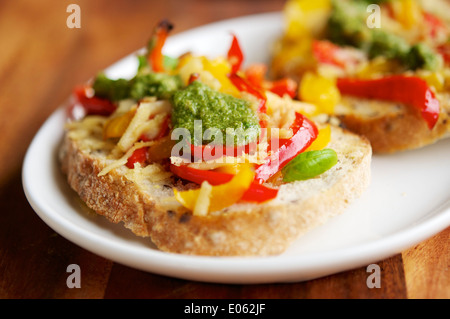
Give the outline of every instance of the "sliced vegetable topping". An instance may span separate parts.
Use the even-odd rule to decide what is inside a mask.
[[[285,78],[272,81],[266,79],[267,66],[257,63],[244,71],[242,67],[244,55],[237,38],[234,34],[227,56],[211,59],[204,56],[196,57],[189,53],[177,59],[164,56],[162,50],[172,26],[168,21],[162,21],[155,29],[145,55],[138,56],[139,65],[136,75],[130,79],[110,79],[103,73],[99,73],[90,86],[84,86],[76,89],[74,94],[78,103],[84,106],[85,113],[108,116],[103,127],[103,140],[115,143],[114,154],[122,157],[107,167],[101,174],[124,165],[132,170],[138,164],[145,166],[156,160],[169,165],[172,173],[179,178],[198,184],[199,188],[194,190],[180,191],[174,188],[175,199],[195,215],[204,216],[239,202],[262,203],[275,199],[279,191],[262,184],[275,174],[283,172],[285,182],[299,180],[308,176],[313,177],[325,171],[332,164],[330,151],[322,151],[330,142],[330,127],[325,127],[319,131],[315,124],[302,114],[292,101],[300,92],[307,101],[321,104],[323,109],[330,109],[336,102],[336,85],[323,79],[304,80],[303,91],[293,79]],[[186,147],[195,163],[186,165],[177,162],[186,158],[177,158],[172,153],[179,145],[169,132],[176,129],[182,129],[188,132],[189,139],[182,145],[184,153]],[[231,164],[213,162],[220,158],[237,160]],[[311,156],[313,150],[321,152],[322,156]],[[278,103],[287,104],[277,111]],[[306,151],[308,155],[299,156]]]
[[[332,114],[334,113],[335,106],[337,105],[341,98],[340,93],[336,85],[336,80],[319,75],[310,72],[306,72],[301,81],[299,90],[300,92],[299,94],[302,100],[316,105],[318,106],[321,113]]]
[[[314,40],[312,44],[312,48],[313,54],[319,63],[329,64],[337,66],[343,68],[348,64],[353,61],[346,53],[342,48],[338,46],[329,41],[325,40]]]
[[[168,36],[169,32],[173,29],[173,25],[167,20],[162,20],[154,30],[154,34],[148,45],[148,61],[151,67],[154,72],[165,72],[164,60],[164,56],[162,50]]]
[[[235,73],[230,73],[229,78],[236,88],[241,92],[246,92],[254,96],[258,99],[258,112],[261,113],[265,113],[266,111],[266,98],[263,92],[259,88],[255,87],[245,79]]]
[[[365,1],[352,1],[332,0],[332,8],[327,28],[329,40],[336,44],[352,46],[364,51],[371,59],[380,56],[397,60],[403,64],[408,70],[424,69],[433,71],[439,68],[442,62],[438,55],[429,45],[424,42],[411,43],[406,40],[394,32],[390,31],[385,28],[367,28],[367,5],[371,2]],[[393,5],[394,17],[407,29],[413,25],[418,23],[423,17],[422,11],[418,8],[417,1],[411,0],[402,0],[400,1],[389,1],[389,4]]]
[[[205,180],[212,185],[218,185],[226,183],[232,179],[234,175],[232,174],[209,170],[200,170],[185,165],[179,166],[171,164],[170,169],[175,175],[181,178],[201,185]],[[270,188],[253,181],[246,192],[244,194],[242,198],[244,201],[261,203],[273,199],[277,196],[278,190]]]
[[[223,184],[215,186],[211,186],[207,181],[202,182],[200,189],[181,191],[174,189],[175,197],[181,204],[192,211],[196,215],[204,216],[211,212],[217,211],[237,203],[243,196],[249,188],[254,178],[254,172],[249,165],[243,165],[237,174],[232,177],[229,181]]]
[[[295,122],[290,126],[294,133],[291,138],[286,140],[279,140],[279,147],[270,146],[271,154],[264,164],[260,165],[256,168],[256,175],[255,179],[260,183],[263,183],[285,166],[289,161],[308,148],[315,139],[317,138],[318,132],[316,125],[300,113],[296,113]]]
[[[411,106],[420,111],[422,116],[427,123],[429,128],[433,129],[439,117],[440,108],[440,104],[434,93],[425,80],[418,77],[399,75],[395,75],[377,79],[361,80],[357,79],[343,78],[337,80],[337,85],[341,93],[354,96],[373,99],[378,99],[403,103]]]
[[[244,57],[242,50],[238,41],[237,37],[233,34],[233,38],[232,43],[228,52],[227,57],[230,62],[232,66],[231,73],[235,73],[240,70]]]
[[[107,99],[100,98],[96,96],[89,96],[88,92],[90,88],[87,86],[79,86],[74,89],[73,95],[75,99],[75,103],[81,105],[84,110],[86,115],[98,115],[109,116],[115,111],[117,107],[114,103]]]
[[[272,92],[282,97],[286,94],[292,98],[295,98],[297,95],[298,86],[297,82],[289,78],[283,78],[271,81],[266,79],[267,67],[266,65],[260,63],[256,63],[251,65],[244,70],[244,74],[247,81],[249,85],[251,85],[255,88],[259,88],[263,90],[267,90]]]
[[[111,118],[105,123],[103,130],[103,137],[105,140],[111,138],[119,138],[123,135],[133,118],[135,114],[135,110],[131,110],[119,116]]]
[[[137,163],[143,164],[147,161],[148,157],[148,147],[144,147],[142,148],[136,149],[128,159],[126,166],[131,169],[135,167],[133,166]]]
[[[308,151],[321,150],[328,146],[330,142],[331,138],[331,129],[330,125],[328,125],[323,128],[319,129],[318,137],[312,142],[312,144],[304,151],[306,152]]]

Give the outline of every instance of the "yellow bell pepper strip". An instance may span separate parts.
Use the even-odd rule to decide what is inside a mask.
[[[419,4],[416,0],[397,0],[399,1],[394,1],[389,4],[391,11],[395,18],[404,28],[409,29],[418,23],[419,23],[422,17],[422,11]]]
[[[307,72],[303,77],[300,84],[299,91],[299,95],[301,100],[314,104],[318,106],[321,112],[328,114],[333,114],[335,107],[340,100],[341,96],[334,79],[327,78],[310,72]]]
[[[128,126],[133,118],[135,114],[135,110],[131,110],[117,117],[114,117],[110,119],[106,122],[104,127],[103,130],[103,139],[105,140],[111,138],[120,138],[126,130]]]
[[[167,20],[162,20],[157,26],[154,31],[154,34],[149,42],[148,47],[148,57],[147,55],[148,62],[154,72],[165,72],[164,61],[164,57],[162,53],[162,49],[165,43],[169,33],[173,29],[173,25]]]
[[[215,171],[197,169],[184,165],[178,166],[171,163],[170,169],[173,174],[185,180],[193,182],[201,185],[205,180],[212,185],[219,185],[227,183],[232,179],[235,174],[231,174]],[[264,186],[255,181],[253,181],[246,192],[244,194],[242,198],[243,201],[260,203],[268,201],[275,198],[278,194],[278,190]]]
[[[435,126],[439,117],[440,109],[440,103],[426,81],[418,77],[401,75],[394,75],[378,79],[368,80],[363,80],[347,78],[341,78],[337,80],[337,85],[342,94],[372,99],[377,99],[403,103],[412,107],[420,111],[423,118],[427,123],[430,130]]]
[[[220,185],[210,187],[209,192],[209,203],[208,212],[219,211],[236,203],[241,199],[252,183],[254,179],[254,174],[255,174],[250,165],[243,165],[239,172],[228,182]],[[192,211],[194,211],[202,191],[202,186],[200,189],[181,191],[174,189],[175,199],[185,207]]]
[[[330,125],[327,125],[326,127],[319,129],[319,132],[317,138],[313,142],[305,151],[306,152],[310,151],[321,150],[325,148],[330,142],[331,138],[331,129]]]
[[[231,164],[227,164],[214,169],[215,172],[225,173],[229,174],[236,175],[239,170],[242,163],[229,163]]]
[[[229,60],[220,57],[213,60],[209,59],[203,56],[201,59],[203,67],[203,70],[209,72],[220,84],[219,92],[220,92],[229,94],[233,96],[238,96],[239,92],[230,81],[227,76],[230,72],[234,72],[232,68],[236,68],[239,66],[233,66]]]

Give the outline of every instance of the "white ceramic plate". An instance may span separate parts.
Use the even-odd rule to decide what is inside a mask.
[[[87,250],[114,261],[138,269],[158,274],[192,280],[221,283],[263,283],[304,281],[375,263],[402,251],[438,233],[450,225],[450,139],[419,150],[373,158],[373,179],[369,189],[348,211],[296,241],[284,254],[275,257],[239,258],[198,257],[159,252],[149,241],[136,237],[120,225],[111,224],[102,217],[88,212],[75,193],[69,188],[59,170],[57,160],[57,150],[63,134],[64,112],[61,107],[47,120],[34,139],[28,150],[23,167],[23,185],[28,200],[42,220],[64,237]],[[268,62],[270,44],[282,32],[282,20],[278,12],[234,19],[209,25],[176,35],[170,38],[165,48],[166,53],[177,56],[187,51],[214,56],[225,55],[231,41],[230,32],[237,33],[246,56],[246,62]],[[107,73],[111,76],[131,76],[136,68],[136,60],[133,54],[110,67]]]

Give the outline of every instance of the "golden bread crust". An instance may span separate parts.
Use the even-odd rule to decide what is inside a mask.
[[[448,95],[439,95],[441,109],[438,122],[432,130],[428,128],[427,124],[419,112],[406,105],[376,101],[370,101],[359,98],[343,97],[343,102],[352,110],[336,115],[345,127],[351,131],[366,137],[371,143],[374,153],[391,153],[421,148],[434,143],[444,138],[450,137],[450,100]],[[371,107],[377,103],[381,105],[386,105],[385,109],[380,111],[380,106]],[[361,105],[367,105],[366,109],[361,113]],[[367,109],[372,107],[372,115]]]

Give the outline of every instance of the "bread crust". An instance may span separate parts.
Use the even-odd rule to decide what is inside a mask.
[[[343,102],[352,109],[351,110],[337,115],[343,125],[351,131],[366,137],[371,143],[374,153],[391,153],[421,148],[428,145],[433,144],[442,139],[450,136],[450,100],[448,94],[442,94],[438,96],[441,108],[438,122],[431,131],[428,127],[426,121],[422,118],[420,113],[409,106],[400,104],[390,103],[391,105],[381,112],[373,112],[376,114],[370,114],[358,111],[358,104],[378,103],[385,105],[389,103],[379,101],[369,101],[364,99],[343,96]]]
[[[350,133],[336,128],[340,132],[335,145],[342,142],[342,138],[351,137],[347,145],[352,151],[342,156],[346,156],[345,162],[340,162],[323,180],[311,181],[311,185],[319,184],[313,192],[307,184],[299,182],[281,186],[277,199],[263,204],[236,204],[218,213],[204,217],[194,216],[186,210],[167,208],[156,194],[143,190],[141,186],[130,180],[121,172],[114,170],[103,176],[97,174],[106,166],[103,160],[81,146],[82,141],[73,139],[66,134],[60,152],[61,168],[67,176],[68,183],[86,204],[90,208],[114,223],[122,223],[137,236],[148,237],[160,250],[174,253],[217,256],[247,256],[280,254],[297,238],[312,228],[322,224],[334,216],[343,212],[351,202],[361,195],[370,182],[371,147],[368,141]],[[172,182],[171,186],[176,187],[176,182]],[[312,193],[302,197],[307,191]],[[322,185],[333,184],[326,188]]]

